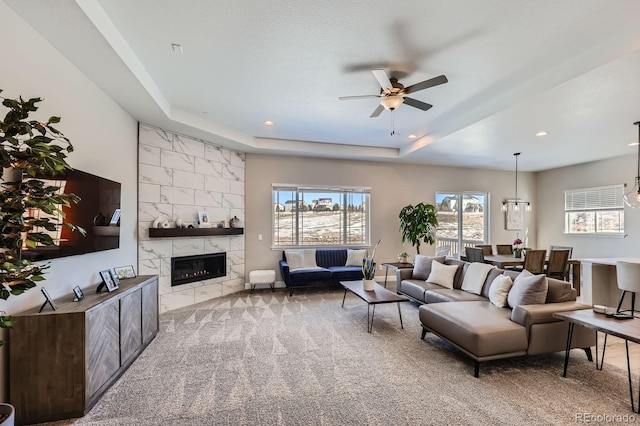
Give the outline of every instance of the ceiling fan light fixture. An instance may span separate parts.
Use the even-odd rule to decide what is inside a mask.
[[[637,173],[634,186],[632,190],[624,194],[623,199],[626,205],[632,208],[640,208],[640,122],[635,122],[634,125],[638,126],[638,166]]]
[[[390,110],[394,110],[400,106],[404,101],[404,97],[397,95],[391,95],[393,96],[388,96],[382,99],[380,103],[384,108]]]

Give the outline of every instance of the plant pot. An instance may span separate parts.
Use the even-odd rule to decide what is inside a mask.
[[[514,249],[514,257],[517,258],[521,258],[522,256],[522,250],[520,249]]]
[[[364,279],[363,282],[363,289],[366,291],[372,291],[374,290],[374,286],[375,280],[371,279]]]
[[[10,404],[6,403],[0,403],[0,426],[14,426],[15,422],[15,411],[14,407]]]

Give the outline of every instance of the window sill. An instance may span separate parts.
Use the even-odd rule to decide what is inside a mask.
[[[610,233],[563,233],[564,236],[571,237],[587,237],[608,238],[625,238],[629,235],[626,234]]]

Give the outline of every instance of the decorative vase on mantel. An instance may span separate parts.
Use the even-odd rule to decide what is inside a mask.
[[[374,286],[375,280],[371,279],[363,279],[363,289],[366,291],[372,291],[374,290]]]

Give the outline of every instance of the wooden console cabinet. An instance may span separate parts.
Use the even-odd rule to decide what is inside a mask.
[[[158,333],[158,276],[142,276],[131,279],[121,280],[118,291],[95,293],[95,287],[84,289],[85,298],[78,302],[72,302],[72,295],[55,300],[58,309],[53,312],[48,304],[40,314],[36,308],[12,316],[15,322],[9,336],[10,370],[10,401],[15,406],[17,424],[28,424],[84,416],[102,395],[129,366]]]

